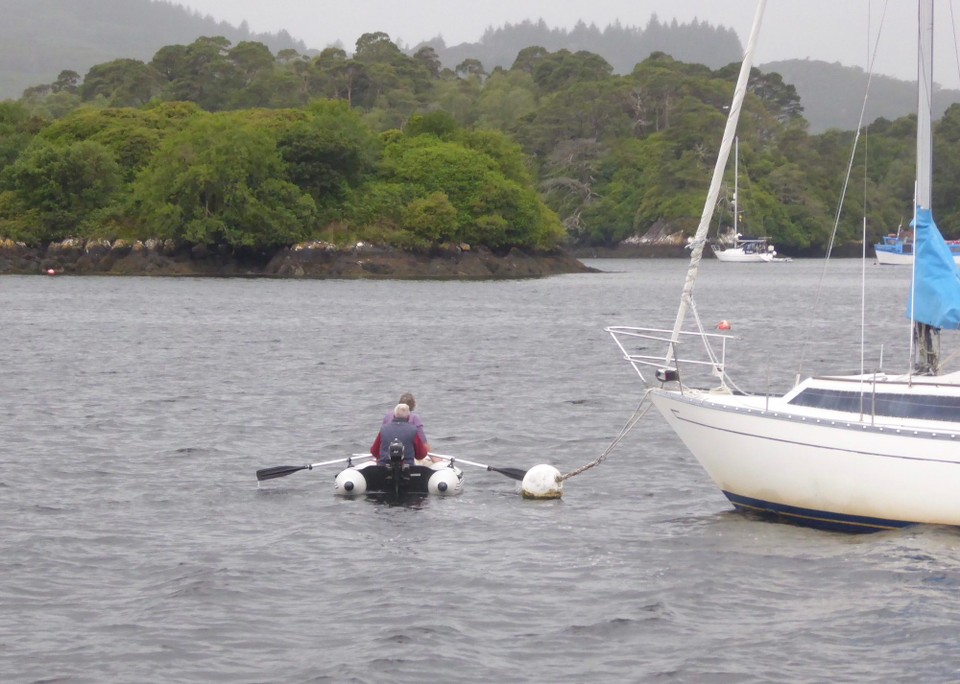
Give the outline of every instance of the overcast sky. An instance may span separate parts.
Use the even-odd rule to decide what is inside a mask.
[[[627,26],[645,26],[654,12],[663,21],[675,18],[682,22],[698,19],[733,28],[745,44],[756,7],[756,0],[592,0],[588,2],[563,0],[173,0],[182,5],[238,26],[245,19],[253,32],[275,32],[284,29],[311,48],[321,49],[338,41],[350,52],[360,34],[382,30],[396,42],[410,45],[441,35],[448,46],[479,40],[485,28],[543,18],[550,27],[571,28],[579,19],[602,28],[616,21]],[[868,48],[883,23],[875,71],[907,80],[916,78],[915,38],[916,4],[914,0],[768,0],[757,56],[757,63],[793,58],[819,59],[867,69]],[[935,81],[947,87],[960,87],[960,79],[951,2],[938,2]]]

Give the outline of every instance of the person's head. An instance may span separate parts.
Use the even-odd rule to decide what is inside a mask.
[[[400,398],[398,403],[405,404],[409,407],[410,411],[414,411],[416,403],[413,394],[408,392],[402,394]]]
[[[394,410],[394,417],[400,419],[404,420],[408,420],[410,415],[410,408],[407,404],[403,403],[399,403]]]

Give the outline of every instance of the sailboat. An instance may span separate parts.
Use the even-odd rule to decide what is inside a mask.
[[[790,261],[791,259],[784,257],[778,257],[774,246],[770,244],[768,237],[744,237],[739,232],[739,164],[738,139],[735,138],[733,212],[733,245],[723,245],[719,240],[711,243],[711,249],[717,259],[722,262],[753,263],[766,263]]]
[[[740,109],[765,4],[759,1],[717,162],[681,296],[680,306],[673,330],[624,327],[606,328],[647,387],[643,402],[648,398],[736,509],[802,525],[849,532],[867,532],[921,524],[960,525],[960,373],[941,374],[939,352],[940,329],[960,330],[960,274],[933,220],[931,208],[931,92],[933,0],[919,0],[919,77],[915,230],[917,237],[914,281],[907,296],[907,313],[914,331],[909,372],[897,375],[880,372],[806,378],[782,395],[747,394],[738,390],[725,371],[726,334],[704,331],[692,296],[703,245]],[[719,378],[719,386],[700,390],[689,382],[699,367]],[[651,340],[665,343],[666,352],[658,356],[648,349]],[[702,355],[679,351],[700,340]],[[683,330],[688,311],[696,322],[697,330]]]

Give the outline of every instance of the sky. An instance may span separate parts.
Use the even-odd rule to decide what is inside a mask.
[[[572,28],[579,20],[602,27],[618,21],[623,25],[644,27],[653,13],[662,21],[698,19],[734,29],[745,44],[756,8],[756,0],[592,0],[588,2],[568,0],[239,0],[171,0],[176,3],[237,26],[244,20],[253,32],[277,32],[283,29],[310,48],[321,49],[339,41],[349,53],[361,34],[383,30],[395,42],[411,46],[440,35],[448,46],[478,41],[486,28],[542,19],[552,28]],[[916,79],[915,35],[916,3],[912,0],[768,0],[756,56],[756,64],[785,59],[818,59],[868,69],[868,46],[879,42],[874,72],[903,79]],[[960,2],[954,11],[953,0],[936,0],[937,23],[935,81],[946,87],[960,88],[960,70],[954,19],[960,20]]]

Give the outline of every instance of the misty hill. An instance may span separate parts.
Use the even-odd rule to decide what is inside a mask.
[[[486,31],[479,42],[448,47],[440,37],[416,46],[411,53],[424,46],[432,47],[444,66],[453,69],[468,59],[477,59],[488,73],[497,67],[509,68],[520,50],[532,46],[539,46],[551,51],[566,49],[572,52],[582,50],[600,55],[613,67],[615,73],[630,73],[636,64],[658,51],[668,54],[678,61],[705,64],[714,70],[741,60],[743,48],[734,30],[695,21],[688,24],[662,23],[653,15],[645,28],[611,25],[602,30],[594,25],[579,24],[571,30],[553,29],[543,22],[524,22]],[[798,59],[772,62],[758,66],[762,71],[779,73],[785,82],[796,86],[811,133],[820,133],[832,128],[851,130],[857,126],[868,76],[861,67],[850,67],[818,60]],[[916,111],[916,84],[912,82],[874,75],[864,123],[870,123],[880,117],[892,120]],[[938,119],[949,105],[960,101],[960,90],[937,89],[934,93],[933,114]]]
[[[72,70],[83,76],[91,66],[120,58],[130,58],[149,61],[160,47],[173,44],[189,44],[201,36],[224,36],[235,44],[241,41],[262,42],[274,51],[289,48],[305,51],[305,46],[285,32],[278,34],[252,33],[245,24],[235,27],[164,0],[4,0],[3,20],[0,24],[0,99],[18,99],[26,88],[55,81],[61,70]]]
[[[478,59],[489,74],[495,67],[510,68],[520,51],[531,46],[543,47],[552,53],[565,48],[571,52],[584,51],[600,55],[613,67],[615,73],[626,74],[653,52],[664,52],[679,61],[704,64],[715,69],[741,60],[743,49],[735,31],[695,20],[689,24],[661,23],[654,14],[645,28],[612,24],[603,29],[580,22],[571,30],[551,28],[542,20],[536,22],[526,21],[486,30],[479,42],[447,47],[441,36],[420,44],[413,51],[425,46],[432,47],[444,66],[452,69],[467,59]]]
[[[770,62],[759,66],[762,71],[779,73],[785,82],[794,85],[804,108],[804,115],[810,124],[810,131],[815,134],[833,128],[848,131],[857,127],[869,76],[861,67],[846,67],[836,63],[805,59]],[[885,76],[873,75],[864,121],[867,125],[881,117],[891,120],[916,112],[916,82],[905,81]],[[939,119],[951,104],[960,102],[960,91],[941,88],[935,85],[931,107],[934,118]]]
[[[62,70],[73,70],[83,77],[92,66],[123,57],[149,61],[162,46],[191,43],[201,36],[224,36],[234,45],[242,41],[262,42],[274,53],[286,48],[309,54],[308,48],[285,31],[275,34],[252,33],[244,22],[238,28],[188,9],[169,0],[4,0],[4,21],[0,23],[0,98],[18,99],[26,88],[54,82]],[[643,28],[614,24],[602,29],[581,22],[571,30],[550,28],[541,20],[487,29],[479,42],[449,46],[439,37],[410,49],[410,55],[423,46],[432,47],[443,66],[454,69],[468,59],[478,60],[488,74],[498,67],[510,68],[520,51],[536,45],[549,50],[588,51],[602,56],[617,73],[626,74],[652,53],[661,51],[682,62],[701,63],[715,69],[740,60],[743,48],[734,30],[697,21],[686,24],[661,22],[654,14]],[[763,71],[780,73],[786,83],[795,85],[813,134],[833,127],[848,130],[856,127],[867,77],[861,68],[808,59],[778,61],[759,66]],[[910,82],[875,75],[866,119],[868,123],[881,116],[892,120],[915,111],[915,86]],[[948,105],[960,101],[960,91],[940,89],[934,92],[934,116],[940,117]]]

